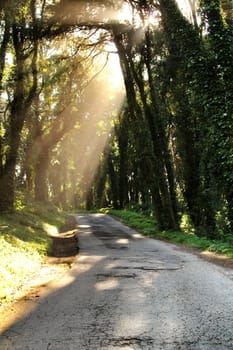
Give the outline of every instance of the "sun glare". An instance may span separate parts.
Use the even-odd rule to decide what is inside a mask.
[[[118,11],[117,16],[117,20],[119,20],[121,22],[127,22],[132,23],[133,19],[133,14],[131,6],[127,3],[123,3],[122,8]]]
[[[112,87],[116,92],[117,93],[123,92],[124,90],[124,85],[123,76],[119,60],[119,57],[115,46],[113,43],[109,43],[106,47],[106,51],[109,53],[108,56],[108,60],[106,68],[106,72],[108,80],[110,80],[110,83]]]
[[[177,3],[181,11],[185,17],[192,21],[193,12],[196,12],[199,1],[200,0],[176,0]]]
[[[136,27],[140,27],[142,24],[142,22],[138,13],[133,11],[131,6],[127,3],[123,3],[121,10],[119,11],[117,15],[117,19],[122,22],[127,22],[136,25]],[[177,3],[184,16],[185,16],[189,19],[193,18],[192,17],[192,11],[196,9],[199,0],[176,0]],[[159,12],[155,10],[149,14],[144,20],[143,26],[146,27],[151,26],[155,26],[159,24]]]

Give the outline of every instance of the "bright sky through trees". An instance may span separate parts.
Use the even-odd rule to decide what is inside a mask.
[[[193,11],[195,11],[197,7],[199,0],[176,0],[180,8],[182,13],[189,19],[191,20]]]

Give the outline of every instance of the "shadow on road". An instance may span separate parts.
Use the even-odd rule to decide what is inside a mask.
[[[145,238],[108,216],[101,214],[78,215],[80,251],[77,261],[63,277],[41,288],[38,295],[23,299],[17,305],[19,313],[16,319],[9,322],[9,326],[3,330],[0,340],[0,350],[82,350],[115,349],[172,350],[176,349],[201,350],[232,350],[233,340],[232,329],[223,322],[224,316],[232,325],[233,317],[233,306],[230,302],[233,291],[232,282],[219,277],[216,281],[207,264],[191,254],[179,252],[171,245]],[[200,266],[205,267],[202,278],[200,276]],[[219,282],[223,289],[219,290]]]

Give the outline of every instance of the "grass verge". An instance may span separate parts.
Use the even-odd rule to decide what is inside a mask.
[[[64,224],[65,216],[53,207],[33,203],[26,205],[19,205],[14,214],[5,214],[0,216],[0,258],[1,262],[0,271],[0,304],[13,300],[15,292],[22,286],[29,277],[39,269],[50,248],[50,240],[48,234],[57,231]]]
[[[204,237],[199,237],[193,233],[189,233],[180,231],[159,231],[154,218],[149,217],[140,213],[127,210],[109,210],[108,213],[121,219],[124,223],[140,232],[141,233],[155,238],[165,240],[177,244],[181,244],[187,247],[198,249],[202,251],[207,251],[212,252],[218,254],[224,255],[230,258],[233,258],[233,245],[228,242],[216,240],[210,240]]]

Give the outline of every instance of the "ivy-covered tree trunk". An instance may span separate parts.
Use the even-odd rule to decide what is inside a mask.
[[[174,115],[177,143],[177,150],[181,158],[182,172],[184,184],[183,194],[187,203],[188,211],[195,227],[198,229],[203,225],[207,230],[212,231],[215,225],[214,221],[214,206],[206,204],[212,202],[212,197],[211,192],[207,190],[206,185],[204,168],[206,162],[205,158],[206,142],[205,136],[206,124],[203,117],[206,102],[205,95],[208,84],[208,71],[206,61],[206,56],[202,48],[201,40],[199,32],[181,13],[175,1],[173,0],[160,0],[162,21],[166,37],[166,41],[169,51],[169,55],[167,59],[167,72],[170,77],[170,103],[175,105],[175,111]],[[210,218],[213,218],[214,222],[210,222]]]
[[[206,99],[208,102],[208,108],[205,109],[205,116],[207,123],[208,131],[207,129],[208,144],[211,155],[209,162],[209,168],[213,169],[212,172],[214,179],[212,188],[217,194],[220,208],[226,206],[227,220],[229,223],[229,229],[232,233],[233,223],[233,218],[232,214],[233,202],[232,190],[233,184],[232,176],[233,170],[233,164],[232,160],[233,146],[232,138],[233,130],[233,102],[232,98],[233,92],[233,79],[232,81],[233,69],[232,65],[233,57],[233,32],[232,28],[225,20],[221,6],[221,0],[210,1],[202,0],[201,5],[208,32],[209,53],[210,57],[209,64],[210,67],[209,72],[210,89],[206,92]]]

